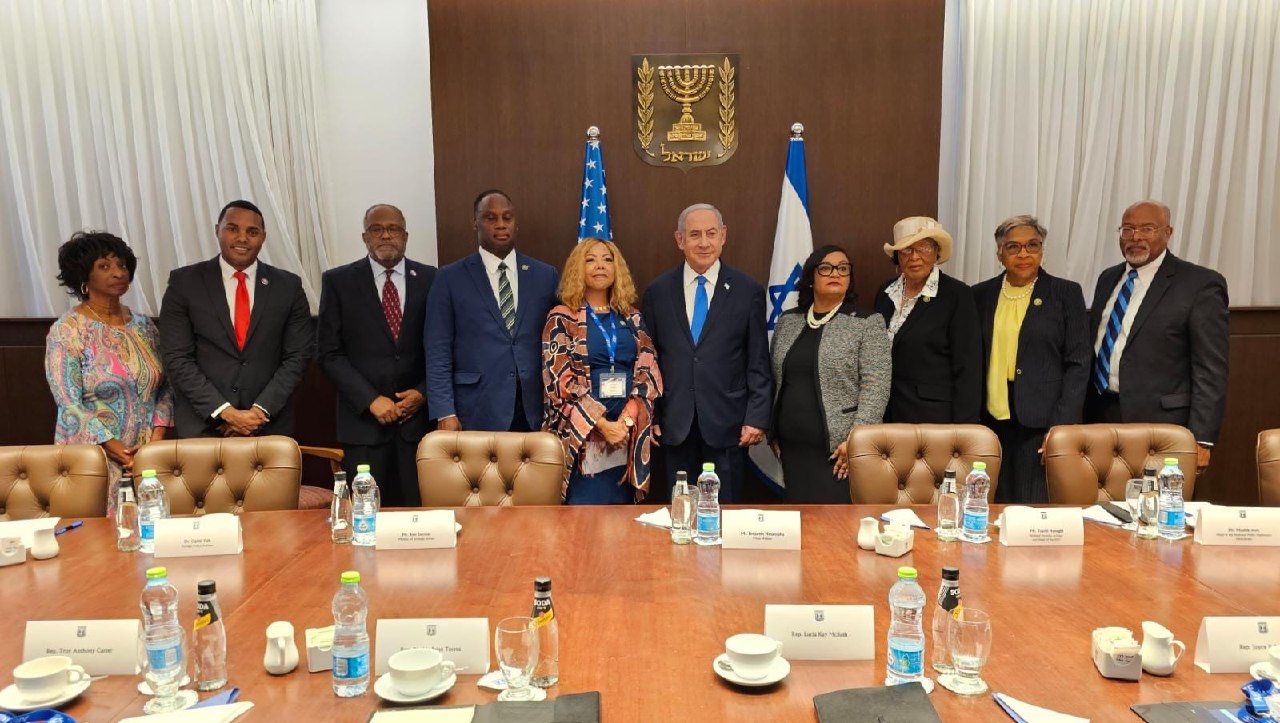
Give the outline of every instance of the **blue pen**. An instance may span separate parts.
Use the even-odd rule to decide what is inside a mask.
[[[54,535],[61,535],[71,530],[78,528],[82,526],[83,522],[77,520],[63,527],[56,529]]]

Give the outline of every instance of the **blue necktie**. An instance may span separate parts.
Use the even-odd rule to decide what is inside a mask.
[[[1099,393],[1106,391],[1109,385],[1109,378],[1111,366],[1111,356],[1117,339],[1120,333],[1125,315],[1134,289],[1135,281],[1137,277],[1137,270],[1130,270],[1111,310],[1103,340],[1096,359],[1094,373],[1094,384]]]
[[[708,311],[708,299],[707,292],[705,287],[707,280],[705,276],[700,275],[697,277],[698,285],[695,294],[691,324],[691,335],[695,344],[698,343]]]

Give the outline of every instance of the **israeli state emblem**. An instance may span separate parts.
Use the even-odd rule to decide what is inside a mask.
[[[726,161],[738,148],[738,131],[735,115],[738,78],[738,56],[734,54],[646,54],[632,56],[633,108],[633,146],[642,160],[654,166],[679,168],[686,172],[693,167],[717,165]]]

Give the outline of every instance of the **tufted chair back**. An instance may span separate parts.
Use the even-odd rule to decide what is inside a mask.
[[[102,448],[96,445],[31,445],[0,447],[0,521],[29,519],[53,516],[62,517],[103,517],[106,513],[109,478],[107,458]]]
[[[466,506],[561,505],[561,492],[566,472],[561,441],[548,431],[531,433],[464,431],[459,432],[435,431],[426,435],[419,444],[416,455],[419,486],[423,505],[427,507]]]
[[[847,445],[850,489],[852,502],[858,504],[892,504],[911,505],[936,503],[938,489],[946,469],[954,468],[961,484],[975,461],[985,461],[992,483],[988,498],[993,500],[999,478],[1001,451],[999,440],[991,430],[982,425],[881,424],[852,427]]]
[[[301,479],[301,454],[297,443],[291,438],[283,436],[200,438],[166,440],[145,444],[134,456],[134,469],[136,476],[146,469],[154,469],[165,488],[173,514],[180,514],[297,509]]]
[[[1197,447],[1191,431],[1175,424],[1148,424],[1109,424],[1063,425],[1051,427],[1044,440],[1044,455],[1049,502],[1055,504],[1090,505],[1103,501],[1124,501],[1126,480],[1141,477],[1145,464],[1154,463],[1158,470],[1164,457],[1176,457],[1185,476],[1184,497],[1192,500],[1196,473]]]
[[[1258,436],[1257,447],[1257,465],[1258,471],[1260,504],[1266,506],[1280,506],[1280,429],[1270,429],[1261,431]]]

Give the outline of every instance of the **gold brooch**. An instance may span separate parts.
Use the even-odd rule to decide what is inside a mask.
[[[1035,298],[1032,303],[1036,306],[1040,306],[1043,304],[1043,300],[1040,298]]]

